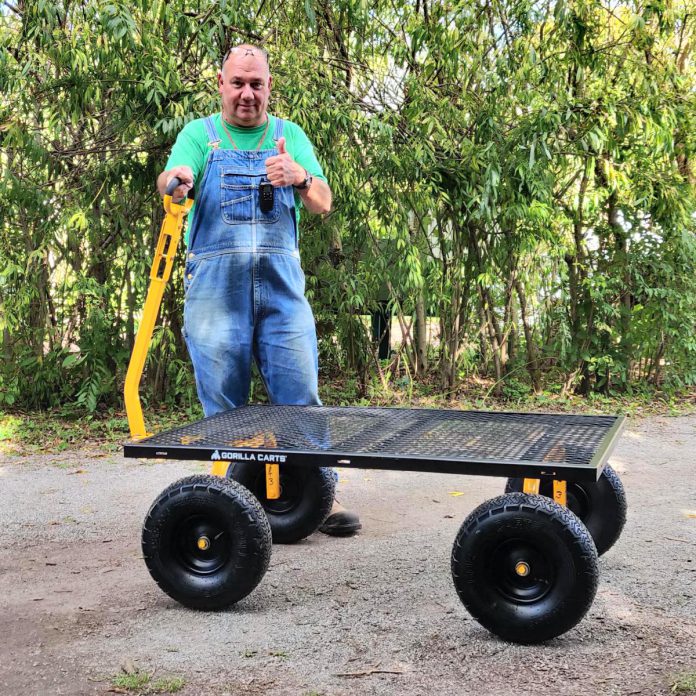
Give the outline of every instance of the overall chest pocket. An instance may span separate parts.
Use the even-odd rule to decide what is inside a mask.
[[[221,203],[221,212],[223,221],[228,224],[273,223],[277,222],[280,216],[280,207],[278,199],[278,191],[275,191],[273,206],[268,212],[262,212],[260,208],[260,200],[259,185],[264,178],[263,174],[252,174],[228,167],[220,167]]]

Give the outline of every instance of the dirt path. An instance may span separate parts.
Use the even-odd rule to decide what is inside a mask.
[[[575,629],[543,646],[521,647],[496,640],[468,616],[455,594],[448,569],[451,546],[461,521],[478,503],[503,491],[503,480],[414,473],[344,470],[339,487],[342,502],[362,512],[364,531],[356,538],[338,541],[319,534],[296,546],[274,547],[270,570],[256,591],[230,611],[209,615],[185,610],[160,592],[150,578],[139,554],[140,525],[151,502],[173,479],[205,469],[193,463],[143,463],[81,450],[45,457],[3,457],[0,462],[0,693],[4,696],[39,694],[107,694],[124,665],[160,678],[181,677],[186,681],[181,694],[403,695],[524,694],[668,694],[675,675],[696,671],[696,415],[676,418],[655,417],[630,423],[612,458],[629,495],[629,521],[620,542],[601,559],[601,586],[589,615]]]

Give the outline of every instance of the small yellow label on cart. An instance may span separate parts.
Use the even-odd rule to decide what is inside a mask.
[[[266,464],[266,495],[267,499],[276,499],[280,498],[279,466],[276,464]]]

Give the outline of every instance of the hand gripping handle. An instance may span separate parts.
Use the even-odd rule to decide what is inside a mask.
[[[165,190],[165,194],[171,196],[179,185],[181,185],[181,180],[177,177],[173,177],[167,186]],[[194,197],[194,188],[192,187],[187,194],[188,198],[193,199]]]

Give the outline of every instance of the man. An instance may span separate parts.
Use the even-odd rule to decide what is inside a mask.
[[[300,127],[266,112],[272,84],[267,55],[261,48],[244,43],[227,51],[217,78],[222,107],[220,114],[190,122],[179,134],[167,164],[157,183],[161,196],[174,176],[183,182],[174,192],[174,198],[183,198],[195,184],[196,202],[190,216],[185,283],[184,333],[194,369],[198,394],[206,417],[247,403],[253,356],[273,404],[320,404],[318,393],[318,361],[314,318],[304,294],[304,278],[299,259],[298,242],[299,204],[311,213],[322,214],[330,211],[332,194],[309,140]],[[361,527],[358,516],[336,505],[320,531],[338,536],[353,533]]]

